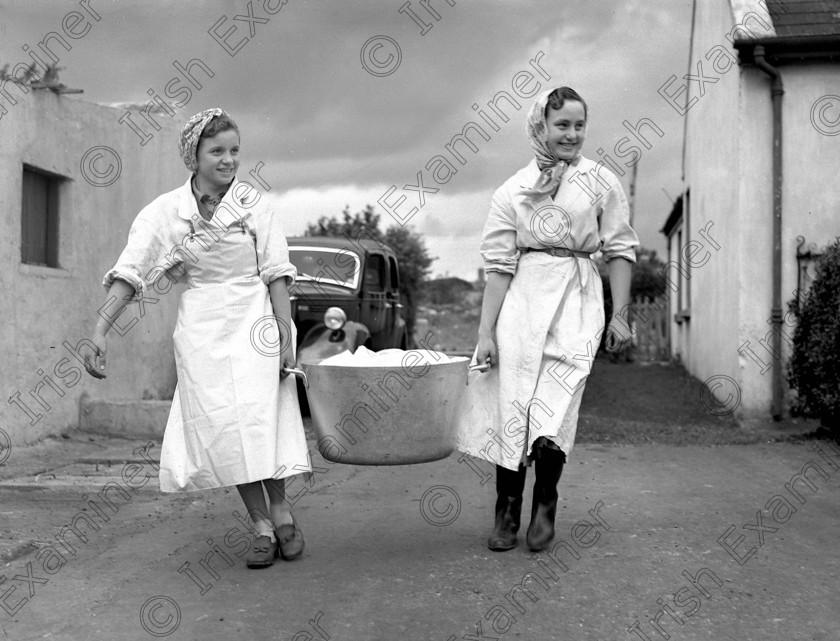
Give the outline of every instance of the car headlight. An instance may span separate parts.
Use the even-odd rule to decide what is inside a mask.
[[[345,324],[347,320],[346,313],[341,308],[335,307],[329,307],[324,315],[324,323],[326,327],[333,331],[340,330]]]

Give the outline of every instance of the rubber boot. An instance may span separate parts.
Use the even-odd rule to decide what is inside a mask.
[[[517,533],[519,529],[521,520],[522,496],[525,482],[526,470],[522,465],[516,472],[497,465],[496,470],[496,481],[497,499],[495,509],[495,527],[488,540],[488,548],[495,551],[505,551],[514,548],[517,543]]]
[[[535,481],[532,504],[531,521],[526,536],[526,542],[530,550],[535,551],[543,550],[553,539],[555,532],[554,526],[558,494],[557,487],[565,461],[565,454],[552,442],[542,437],[534,445],[535,475]]]

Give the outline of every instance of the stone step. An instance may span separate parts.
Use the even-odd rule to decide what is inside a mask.
[[[127,437],[155,437],[162,438],[167,421],[172,400],[146,400],[106,401],[87,399],[82,401],[79,428],[84,431]]]

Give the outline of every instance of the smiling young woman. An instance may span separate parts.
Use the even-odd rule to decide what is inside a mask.
[[[185,280],[189,288],[181,295],[174,341],[178,383],[164,435],[160,466],[160,485],[163,492],[179,492],[237,486],[258,534],[245,561],[249,568],[270,566],[276,554],[289,561],[303,554],[304,541],[285,496],[285,476],[312,471],[294,382],[284,370],[294,366],[295,331],[291,316],[288,288],[298,274],[290,260],[278,210],[246,183],[237,181],[241,132],[228,114],[218,108],[197,113],[183,128],[178,146],[190,176],[181,187],[162,195],[141,211],[132,225],[126,248],[102,282],[108,289],[108,300],[119,301],[111,316],[99,318],[91,340],[97,353],[85,355],[85,367],[92,376],[105,379],[106,334],[132,296],[154,286],[149,276],[166,272],[172,280]],[[255,325],[273,318],[279,342],[275,355],[256,351],[250,333]],[[186,237],[192,239],[191,250],[185,248]]]
[[[526,538],[530,550],[543,550],[553,538],[559,479],[574,442],[583,389],[594,360],[593,342],[596,346],[605,327],[602,282],[590,255],[600,250],[608,262],[615,313],[606,328],[608,349],[616,350],[629,339],[629,329],[620,314],[629,300],[630,270],[638,240],[629,223],[629,208],[620,183],[614,173],[579,154],[587,129],[587,105],[581,96],[568,86],[542,93],[527,115],[527,133],[535,158],[494,192],[480,247],[487,275],[475,356],[477,363],[491,363],[490,372],[471,375],[459,430],[458,449],[497,464],[495,527],[487,543],[491,550],[507,550],[516,546],[527,465],[535,462],[535,481],[530,524]],[[592,201],[587,193],[600,185],[608,187],[602,198]],[[561,380],[555,373],[561,365],[565,373]]]
[[[574,159],[577,155],[584,142],[586,133],[586,105],[574,90],[569,89],[560,95],[564,100],[549,100],[546,111],[547,141],[548,147],[562,160],[568,162]],[[553,105],[562,105],[557,108]]]
[[[231,183],[239,167],[240,162],[239,155],[240,138],[238,130],[234,128],[220,130],[226,123],[221,118],[218,124],[214,123],[217,133],[209,132],[202,135],[197,150],[197,158],[198,166],[195,176],[195,182],[198,189],[204,193],[214,190],[223,190]]]

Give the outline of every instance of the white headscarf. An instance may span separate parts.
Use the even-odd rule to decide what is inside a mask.
[[[217,116],[224,115],[230,118],[230,116],[220,108],[212,108],[203,111],[191,117],[183,127],[179,137],[179,151],[183,161],[187,167],[193,174],[198,170],[197,149],[200,138],[203,131],[212,118]]]
[[[548,97],[556,89],[551,89],[539,95],[537,99],[530,109],[526,121],[526,130],[531,148],[536,157],[537,164],[541,172],[539,178],[531,189],[524,189],[521,193],[531,197],[537,198],[555,193],[569,164],[577,158],[567,161],[560,158],[548,145],[548,129],[545,114]]]

